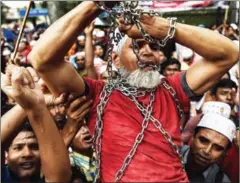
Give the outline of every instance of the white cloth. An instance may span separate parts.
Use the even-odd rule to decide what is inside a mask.
[[[236,128],[235,124],[229,119],[218,114],[210,113],[206,113],[202,118],[197,126],[198,127],[202,127],[210,129],[220,133],[226,137],[232,142],[233,139],[235,134]]]

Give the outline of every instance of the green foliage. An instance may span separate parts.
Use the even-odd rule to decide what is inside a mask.
[[[51,22],[53,22],[60,18],[61,17],[76,6],[80,3],[82,2],[80,1],[47,1],[47,6],[48,10],[49,10],[49,14]],[[46,4],[42,4],[45,6]]]

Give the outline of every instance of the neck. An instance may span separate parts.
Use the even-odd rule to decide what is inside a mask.
[[[18,181],[21,183],[31,183],[31,182],[30,178],[22,178]]]
[[[195,162],[194,161],[191,153],[190,151],[187,158],[186,171],[187,171],[189,175],[198,173],[202,173],[210,166],[205,167],[201,166]]]

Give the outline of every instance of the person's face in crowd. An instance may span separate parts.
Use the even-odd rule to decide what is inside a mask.
[[[78,55],[76,58],[76,64],[77,64],[79,69],[84,69],[85,67],[85,57],[81,55]]]
[[[78,40],[79,46],[80,44],[83,48],[85,45],[85,39],[80,39]]]
[[[219,87],[216,92],[216,95],[214,95],[215,100],[217,101],[226,103],[230,105],[231,107],[231,109],[234,105],[234,103],[232,93],[232,89],[230,88],[223,88]]]
[[[36,138],[33,132],[23,131],[18,134],[13,141],[10,147],[6,157],[7,163],[9,167],[9,168],[14,175],[22,179],[27,179],[31,177],[40,173],[40,157],[38,143]]]
[[[75,149],[79,152],[86,150],[89,150],[87,149],[91,148],[92,144],[92,136],[91,136],[89,128],[85,125],[83,125],[79,130],[76,135],[74,139],[73,140],[72,144],[74,148]]]
[[[160,54],[158,46],[152,44],[148,44],[148,42],[143,39],[138,39],[137,41],[136,39],[139,49],[140,64],[150,64],[159,65],[160,63],[160,59],[159,61],[160,55]],[[128,38],[122,49],[120,56],[120,60],[121,62],[124,66],[127,71],[133,71],[137,69],[137,58],[133,51],[132,44],[132,40]],[[147,67],[141,68],[142,71],[146,71],[153,70],[153,68],[151,67],[145,66]]]
[[[226,34],[227,36],[231,36],[235,33],[234,29],[230,26],[227,30]]]
[[[103,48],[101,48],[103,47],[98,45],[96,46],[95,47],[95,55],[98,57],[102,57],[104,52]]]
[[[166,77],[171,76],[175,74],[180,71],[179,66],[176,64],[171,64],[173,65],[168,65],[163,72],[163,75]]]
[[[107,82],[108,78],[110,77],[108,73],[108,71],[106,71],[102,73],[101,76],[101,80],[105,82]],[[112,78],[115,79],[117,78],[117,75],[115,71],[113,71],[112,74]]]
[[[25,42],[20,42],[18,50],[20,52],[24,51],[27,47],[27,43]]]
[[[49,106],[48,107],[48,108],[50,112],[50,113],[54,120],[56,124],[59,129],[62,129],[66,121],[66,108],[64,104],[60,104],[56,105],[57,104],[53,104]]]
[[[203,168],[207,168],[210,165],[215,163],[225,154],[229,141],[226,137],[216,131],[205,128],[200,128],[202,129],[199,129],[198,133],[194,135],[191,145],[191,151],[192,159],[194,163]]]

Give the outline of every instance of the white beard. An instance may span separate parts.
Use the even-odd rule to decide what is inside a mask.
[[[125,69],[120,69],[120,73],[123,78],[127,80],[128,83],[132,86],[134,86],[138,88],[145,88],[150,89],[155,88],[161,83],[161,79],[162,77],[159,73],[158,71],[147,71],[145,72],[138,69],[132,72],[129,72]]]

